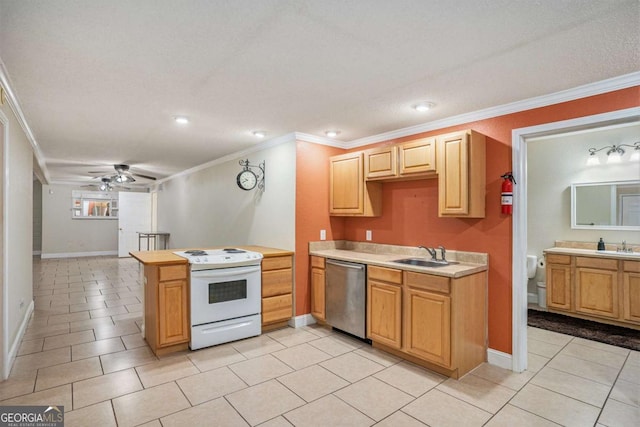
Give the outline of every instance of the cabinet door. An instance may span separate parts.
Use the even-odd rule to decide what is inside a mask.
[[[372,340],[389,346],[397,349],[401,349],[401,310],[402,306],[401,301],[401,287],[397,285],[389,284],[373,280],[368,280],[368,289],[367,336]]]
[[[575,289],[575,308],[576,312],[585,314],[602,316],[610,318],[618,318],[619,314],[617,271],[588,268],[576,268]]]
[[[363,197],[364,193],[363,164],[363,154],[360,152],[332,157],[330,160],[330,214],[360,214],[364,213],[364,201]]]
[[[571,310],[571,267],[564,265],[558,265],[548,264],[546,273],[547,281],[547,305],[552,308],[564,310]]]
[[[311,270],[311,314],[316,318],[320,320],[325,320],[325,270],[320,268],[312,267]]]
[[[372,149],[364,151],[364,160],[365,180],[371,180],[389,178],[393,178],[397,176],[397,146],[387,146],[380,148]]]
[[[399,175],[406,176],[417,174],[436,173],[436,139],[433,137],[430,138],[424,138],[399,145],[400,167]]]
[[[451,367],[451,297],[410,288],[406,291],[404,311],[405,315],[404,324],[404,350],[408,353],[428,361],[447,367]]]
[[[159,282],[158,287],[158,322],[159,320],[158,341],[159,347],[167,345],[182,343],[189,340],[189,329],[188,308],[189,304],[186,280],[172,280],[174,281]]]
[[[632,272],[625,272],[623,275],[623,318],[626,320],[640,323],[640,273]]]

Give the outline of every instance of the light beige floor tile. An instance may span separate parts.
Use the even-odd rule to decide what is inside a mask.
[[[160,384],[197,374],[200,372],[190,360],[185,356],[177,356],[154,362],[135,368],[145,388],[149,388]]]
[[[163,427],[159,419],[156,419],[143,424],[138,425],[137,427]]]
[[[601,408],[604,404],[612,387],[590,380],[548,367],[541,370],[530,383],[592,405]]]
[[[0,383],[0,401],[33,392],[35,384],[37,371],[35,370],[31,370],[20,373],[12,374],[9,378],[1,382]]]
[[[91,406],[69,412],[67,412],[65,407],[64,422],[65,427],[84,427],[93,425],[103,427],[115,427],[117,426],[112,406],[110,401],[107,401]]]
[[[310,402],[349,385],[350,383],[327,370],[317,365],[313,365],[301,370],[279,377],[278,380],[295,393],[306,401]]]
[[[535,414],[564,426],[572,426],[581,427],[589,425],[594,425],[598,416],[600,409],[579,401],[532,384],[528,384],[509,402],[511,404],[524,410]]]
[[[449,379],[437,386],[437,389],[493,414],[500,410],[516,393],[515,391],[479,377],[471,375],[468,375],[459,380]]]
[[[104,372],[108,373],[133,367],[140,366],[157,361],[157,359],[149,347],[140,347],[140,348],[114,353],[112,353],[100,356],[102,363]]]
[[[224,398],[219,398],[162,418],[161,421],[163,427],[173,427],[196,426],[203,425],[205,420],[210,420],[210,425],[216,425],[228,427],[243,427],[248,425],[233,407]]]
[[[263,423],[259,424],[259,427],[292,427],[293,425],[286,420],[283,416],[279,416]]]
[[[521,389],[525,384],[531,380],[536,373],[528,371],[518,373],[492,365],[488,363],[484,363],[472,371],[471,374],[485,379],[492,382],[517,391]]]
[[[192,405],[197,405],[204,402],[218,398],[230,393],[246,388],[247,384],[243,381],[227,367],[219,368],[178,380],[177,383]]]
[[[97,309],[106,308],[106,306],[103,302],[99,301],[97,302],[92,302],[80,304],[70,305],[69,310],[71,312],[78,312]]]
[[[135,333],[133,334],[121,336],[122,341],[127,349],[139,348],[148,345],[141,333]]]
[[[71,361],[70,352],[70,347],[69,347],[45,351],[16,357],[12,370],[12,374],[27,371],[37,370],[37,369],[59,364],[66,363]]]
[[[630,351],[629,355],[627,359],[627,364],[640,365],[640,351]]]
[[[375,420],[380,421],[395,411],[401,408],[413,400],[413,397],[373,377],[368,377],[360,381],[338,391],[333,394]]]
[[[129,335],[135,333],[139,333],[140,331],[135,323],[136,322],[127,322],[112,326],[98,327],[94,329],[95,334],[97,340],[105,339],[114,337],[118,337],[124,335]]]
[[[640,384],[640,365],[630,364],[632,363],[626,363],[620,373],[619,378],[633,383]]]
[[[90,357],[98,356],[106,354],[113,353],[125,350],[124,346],[119,338],[112,338],[104,340],[94,341],[82,344],[76,344],[71,347],[72,360],[78,360]]]
[[[199,350],[189,353],[188,356],[198,369],[203,372],[242,361],[247,360],[245,356],[237,351],[233,346],[227,344]]]
[[[113,293],[111,294],[102,294],[104,295],[86,297],[86,302],[93,302],[102,301],[106,303],[117,300],[119,300],[117,293]]]
[[[129,369],[73,383],[73,389],[74,409],[83,407],[141,390],[143,388],[134,369]]]
[[[329,395],[285,414],[284,417],[295,426],[315,427],[338,426],[343,426],[356,427],[373,425],[374,421],[349,405],[332,395]]]
[[[309,342],[309,344],[330,355],[335,357],[355,350],[354,348],[336,339],[335,339],[333,335],[318,339],[313,341]]]
[[[95,339],[93,331],[89,330],[87,331],[83,331],[60,335],[52,337],[45,337],[44,342],[43,350],[50,350],[52,349],[70,346],[76,344],[84,343],[94,341]]]
[[[383,370],[373,376],[415,397],[420,396],[436,386],[446,380],[446,377],[434,372],[408,362],[402,362]]]
[[[277,351],[285,348],[286,347],[273,339],[268,335],[262,335],[255,337],[234,342],[229,344],[248,359],[257,357]]]
[[[528,361],[527,366],[527,371],[533,373],[537,372],[548,363],[551,359],[546,357],[540,356],[529,352],[527,356]]]
[[[491,416],[491,414],[465,402],[451,396],[436,389],[433,389],[404,408],[402,411],[408,414],[426,424],[432,426],[450,426],[454,427],[463,426],[482,426]]]
[[[110,316],[113,319],[114,323],[118,324],[120,322],[128,320],[138,320],[142,318],[142,314],[143,313],[140,312],[136,313],[128,313]]]
[[[292,372],[292,369],[276,358],[271,355],[265,355],[260,357],[247,360],[229,366],[231,370],[249,385],[254,385],[280,376]]]
[[[18,356],[23,355],[39,352],[43,350],[44,338],[40,338],[33,340],[23,340],[23,341],[18,352]]]
[[[76,321],[85,320],[89,319],[89,312],[79,312],[66,314],[56,315],[49,316],[48,324],[53,325],[63,323],[68,323]]]
[[[423,423],[405,413],[401,411],[397,411],[392,414],[380,422],[376,424],[376,427],[423,427],[427,425]]]
[[[135,296],[129,296],[131,297],[123,298],[112,298],[108,300],[106,300],[106,303],[107,307],[126,306],[124,305],[131,304],[139,304],[141,301]]]
[[[572,343],[589,347],[613,353],[622,356],[626,357],[630,352],[630,350],[625,348],[615,346],[599,342],[577,337],[573,339]]]
[[[320,365],[344,379],[352,383],[360,380],[366,377],[384,369],[385,367],[368,359],[353,353],[346,353],[346,354],[339,356],[321,363]]]
[[[312,333],[320,337],[324,337],[329,336],[333,334],[333,332],[330,327],[322,325],[316,324],[311,324],[313,325],[309,325],[298,328],[304,331]]]
[[[612,385],[617,377],[619,372],[619,369],[575,357],[567,356],[560,354],[548,363],[547,367],[555,369],[595,381],[601,383],[601,384]]]
[[[609,398],[598,420],[598,422],[607,426],[619,426],[623,427],[630,426],[635,426],[639,425],[640,419],[640,407],[625,404]]]
[[[532,327],[527,327],[527,337],[540,341],[556,345],[564,346],[575,338],[572,336],[556,332]]]
[[[550,427],[557,426],[557,424],[538,416],[509,404],[508,404],[503,408],[484,426],[491,427],[512,427],[516,426],[521,427]]]
[[[622,379],[618,379],[615,384],[610,394],[610,398],[626,404],[636,406],[640,406],[640,384],[626,381]]]
[[[304,405],[305,402],[277,381],[273,380],[232,393],[225,397],[250,425],[255,425],[268,420],[300,406]]]
[[[41,338],[69,333],[69,323],[62,323],[43,327],[35,327],[27,329],[23,337],[23,340],[31,340]]]
[[[362,356],[371,360],[383,366],[388,367],[392,366],[402,361],[402,359],[385,352],[372,347],[364,346],[354,351],[355,354]]]
[[[92,329],[99,328],[103,328],[113,326],[113,321],[108,317],[100,318],[78,321],[70,323],[70,331],[74,332]],[[102,338],[96,338],[99,339],[104,339]]]
[[[292,328],[286,328],[278,330],[269,333],[268,335],[286,347],[292,347],[304,343],[318,339],[318,336],[312,333],[303,330]]]
[[[117,307],[103,308],[90,310],[90,314],[91,318],[97,318],[104,317],[121,314],[129,313],[124,306],[115,306]]]
[[[35,390],[38,391],[77,381],[102,375],[102,371],[99,359],[95,357],[39,369],[36,384]]]
[[[68,313],[70,304],[71,305],[86,303],[88,298],[97,298],[95,297],[85,297],[63,298],[55,298],[55,294],[53,299],[51,301],[51,307],[60,306],[65,306]]]
[[[625,356],[592,347],[576,344],[572,342],[565,347],[559,354],[566,356],[570,356],[594,362],[619,369],[622,367],[627,357]]]
[[[331,358],[331,356],[316,348],[305,343],[292,347],[287,348],[283,350],[277,351],[271,354],[295,370],[299,370],[304,368],[321,362]]]
[[[117,421],[119,426],[132,426],[144,423],[179,411],[188,408],[190,405],[176,384],[173,382],[136,392],[113,399],[113,405]]]
[[[527,344],[528,352],[534,354],[548,358],[554,357],[565,346],[561,345],[553,344],[538,340],[528,337]]]
[[[67,384],[61,386],[33,393],[6,400],[0,402],[0,405],[4,406],[17,405],[46,405],[48,406],[52,404],[63,406],[66,408],[72,408],[71,384]]]

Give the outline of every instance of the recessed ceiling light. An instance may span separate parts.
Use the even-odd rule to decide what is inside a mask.
[[[434,107],[435,105],[434,103],[428,102],[421,102],[413,106],[414,109],[419,112],[424,112],[428,111]]]
[[[325,131],[325,135],[330,138],[334,138],[335,137],[339,134],[340,134],[340,131],[336,130],[327,130],[329,131]]]
[[[187,124],[189,123],[189,119],[185,116],[175,116],[174,119],[176,123],[181,124]]]
[[[266,135],[266,131],[253,131],[252,134],[258,138],[264,138]]]

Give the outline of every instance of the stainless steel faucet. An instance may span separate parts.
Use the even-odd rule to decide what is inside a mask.
[[[434,248],[430,248],[421,245],[417,247],[420,248],[427,250],[427,251],[431,256],[433,261],[437,261],[437,254],[435,249]]]
[[[445,261],[446,263],[446,256],[445,258],[446,251],[444,247],[445,246],[439,246],[439,248],[441,252],[442,261]]]

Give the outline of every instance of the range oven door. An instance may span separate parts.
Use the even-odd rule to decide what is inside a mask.
[[[201,270],[191,271],[191,327],[241,317],[260,314],[261,310],[261,271],[260,266],[245,266],[219,269]]]

